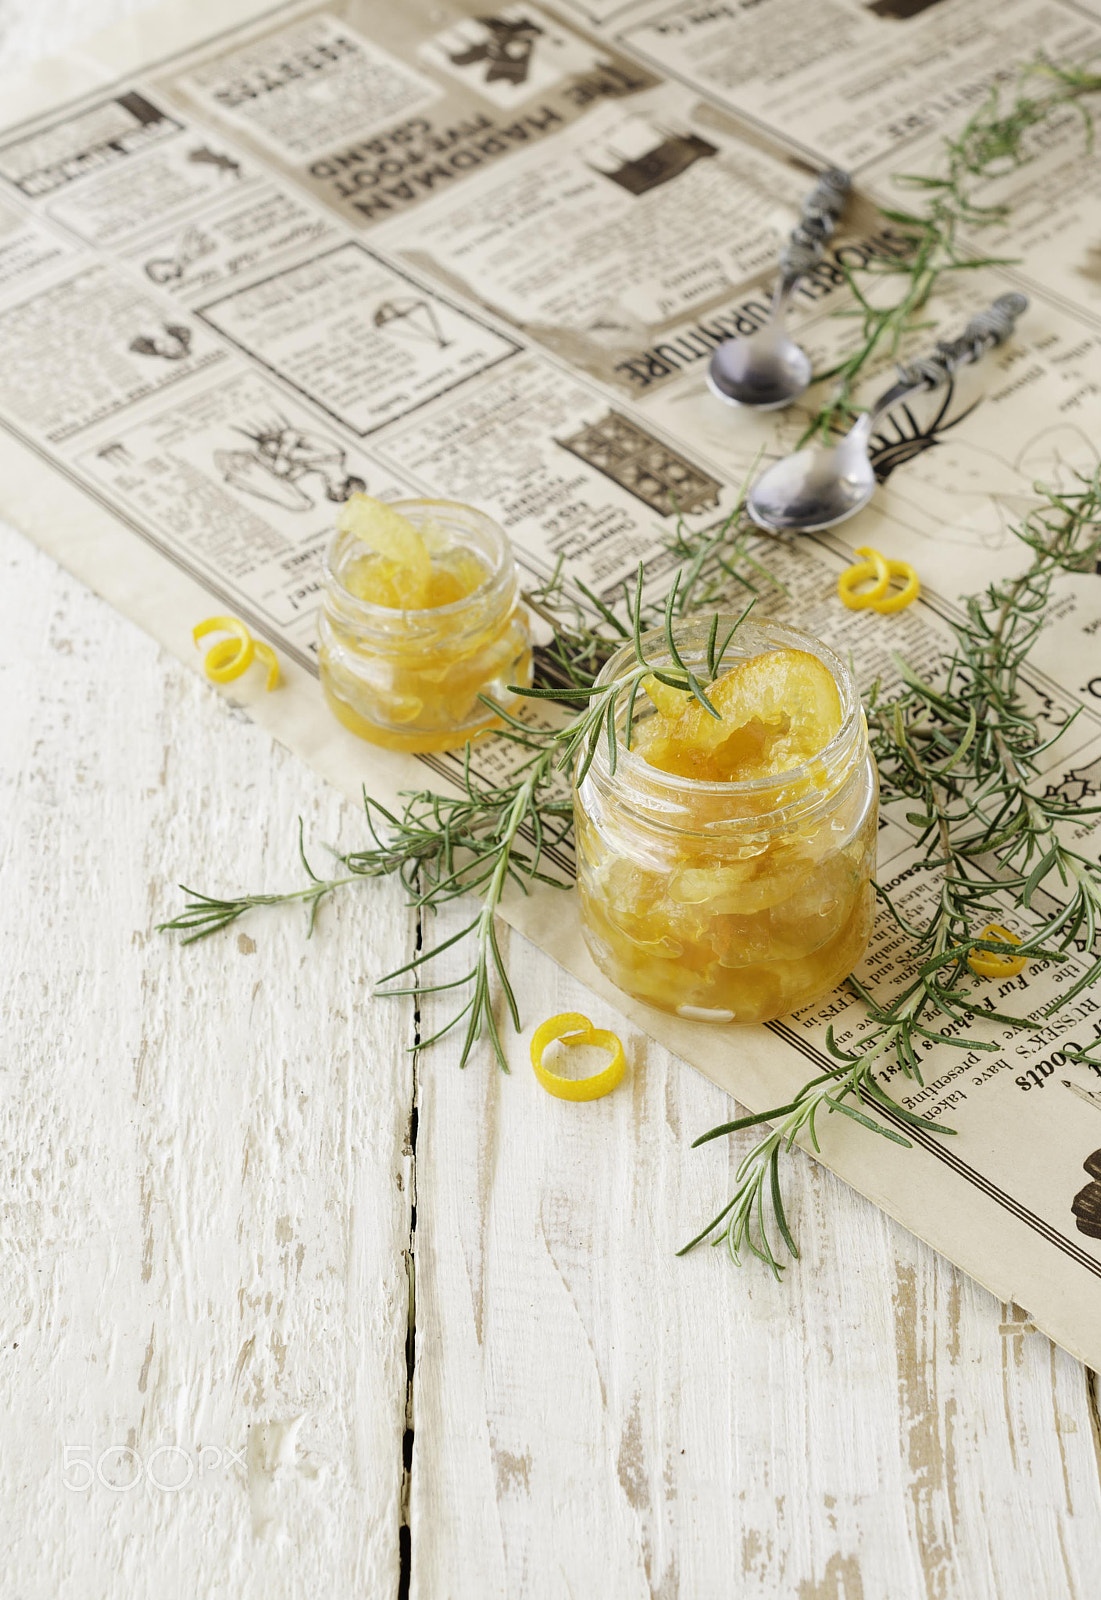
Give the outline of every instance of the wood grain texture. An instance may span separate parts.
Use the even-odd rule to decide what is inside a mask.
[[[627,1033],[632,1077],[608,1100],[581,1107],[547,1099],[527,1067],[525,1040],[510,1040],[511,1076],[480,1056],[461,1074],[450,1042],[413,1061],[406,1047],[441,1021],[439,1005],[374,1000],[371,980],[411,951],[418,931],[393,884],[367,884],[327,911],[310,945],[300,915],[266,914],[188,951],[154,933],[181,876],[216,891],[294,884],[297,815],[313,840],[358,841],[358,812],[10,529],[0,530],[0,861],[2,868],[0,1130],[6,1220],[0,1239],[0,1395],[8,1423],[0,1465],[5,1600],[115,1600],[115,1596],[397,1596],[402,1495],[408,1493],[413,1600],[790,1597],[813,1600],[1093,1600],[1101,1567],[1101,1442],[1087,1374],[1043,1336],[798,1152],[785,1185],[805,1254],[779,1285],[706,1249],[678,1263],[673,1252],[725,1198],[739,1145],[687,1148],[695,1134],[733,1113],[722,1093],[640,1035]],[[0,71],[140,8],[131,0],[6,0],[0,11]],[[508,940],[527,1028],[553,1012],[597,1003],[515,934]],[[412,1476],[402,1483],[409,1249],[417,1269]],[[193,1474],[180,1490],[128,1483],[138,1459],[169,1485],[184,1475],[184,1449]],[[81,1491],[76,1463],[90,1458],[101,1474]]]
[[[0,1008],[5,1019],[0,1124],[6,1183],[0,1333],[6,1441],[0,1456],[0,1517],[9,1518],[5,1597],[233,1594],[268,1597],[309,1593],[320,1571],[338,1593],[396,1593],[406,1339],[411,1014],[407,1002],[375,1003],[370,992],[383,922],[388,959],[414,935],[393,884],[376,885],[325,913],[314,944],[305,944],[305,915],[276,916],[187,950],[154,931],[154,922],[181,902],[173,882],[186,874],[215,889],[297,884],[296,815],[314,837],[337,839],[354,809],[15,534],[4,533],[0,715],[4,905]]]
[[[460,1076],[427,1055],[419,1071],[416,1426],[412,1482],[414,1599],[615,1595],[616,1600],[796,1596],[801,1600],[1084,1600],[1096,1593],[1101,1550],[1101,1488],[1087,1373],[1043,1336],[799,1151],[785,1180],[803,1255],[778,1284],[754,1264],[738,1269],[712,1248],[677,1261],[673,1253],[724,1200],[747,1136],[690,1152],[692,1137],[736,1113],[720,1091],[641,1035],[625,1032],[632,1078],[606,1101],[568,1105],[545,1096],[526,1063],[526,1039],[535,1023],[559,1010],[581,1010],[603,1027],[617,1023],[594,998],[514,933],[509,946],[528,1033],[510,1049],[511,1078],[482,1061]],[[426,1005],[421,1025],[428,1035],[444,1016],[441,1002]]]

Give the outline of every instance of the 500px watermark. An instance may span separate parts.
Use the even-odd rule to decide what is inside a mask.
[[[200,1480],[237,1465],[246,1469],[245,1450],[209,1444],[189,1449],[177,1443],[161,1444],[144,1453],[129,1444],[110,1444],[97,1453],[92,1445],[65,1443],[62,1455],[63,1482],[67,1490],[86,1494],[97,1484],[115,1493],[127,1493],[144,1481],[154,1489],[171,1493],[180,1491],[196,1478]]]

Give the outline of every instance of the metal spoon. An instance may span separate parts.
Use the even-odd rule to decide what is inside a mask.
[[[712,393],[725,402],[760,409],[775,409],[789,404],[808,387],[811,379],[811,363],[805,352],[790,338],[784,327],[795,285],[818,264],[844,206],[850,186],[849,175],[835,168],[823,173],[803,203],[800,222],[796,226],[780,258],[780,275],[775,289],[768,322],[754,334],[726,340],[714,350],[706,378]]]
[[[776,462],[763,473],[750,490],[747,501],[748,511],[757,525],[773,531],[812,531],[827,528],[855,514],[870,500],[877,483],[868,452],[876,420],[910,394],[934,389],[945,383],[959,366],[977,361],[989,349],[1006,341],[1029,301],[1017,292],[1000,295],[991,306],[971,319],[960,338],[938,342],[934,354],[898,368],[899,379],[861,416],[837,446],[825,449],[807,447]]]

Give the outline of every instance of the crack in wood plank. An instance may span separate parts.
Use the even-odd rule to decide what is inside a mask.
[[[399,1505],[398,1551],[399,1557],[398,1600],[409,1600],[413,1569],[412,1482],[415,1439],[415,1384],[417,1325],[416,1262],[417,1197],[417,1151],[419,1124],[419,1052],[422,1038],[420,996],[415,992],[412,1003],[411,1089],[406,1141],[406,1193],[409,1217],[408,1240],[404,1255],[408,1286],[407,1324],[405,1350],[404,1424],[401,1441],[401,1487]],[[425,941],[424,912],[419,907],[414,916],[414,956],[420,956]]]
[[[1087,1369],[1086,1376],[1087,1402],[1099,1485],[1101,1483],[1101,1375]]]

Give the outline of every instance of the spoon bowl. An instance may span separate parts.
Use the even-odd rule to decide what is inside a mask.
[[[747,406],[761,410],[777,409],[788,405],[806,390],[811,380],[812,369],[810,358],[787,334],[781,323],[774,321],[750,337],[726,341],[714,351],[709,364],[706,381],[712,393],[724,403]]]
[[[871,427],[861,429],[862,417],[852,432],[836,446],[828,449],[805,448],[771,465],[754,484],[747,499],[748,512],[757,525],[773,531],[815,531],[827,528],[854,515],[871,499],[877,483],[867,452],[867,436]]]
[[[753,333],[727,339],[713,351],[706,379],[711,392],[724,403],[764,410],[778,409],[790,404],[808,388],[813,374],[810,358],[787,334],[785,324],[795,287],[821,261],[824,245],[834,231],[850,187],[850,177],[836,168],[822,173],[801,207],[801,217],[780,257],[781,270],[766,324]]]

